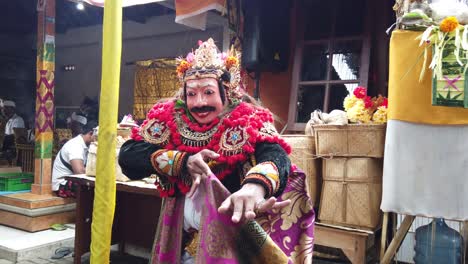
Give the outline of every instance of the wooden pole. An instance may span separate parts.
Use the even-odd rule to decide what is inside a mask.
[[[31,188],[32,193],[41,195],[52,193],[51,185],[52,163],[53,131],[54,97],[55,77],[55,0],[37,0],[37,7],[38,22],[37,33],[37,50],[36,73],[36,102],[35,125],[35,158],[34,183]]]
[[[383,256],[381,260],[381,264],[389,264],[392,260],[407,233],[413,222],[416,216],[406,215],[397,232],[395,236],[392,240],[387,250]]]
[[[384,212],[383,219],[382,229],[381,236],[381,244],[380,257],[381,261],[383,257],[385,252],[386,244],[387,233],[388,225],[389,212]]]

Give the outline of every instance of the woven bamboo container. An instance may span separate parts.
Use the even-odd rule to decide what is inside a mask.
[[[308,193],[314,205],[314,206],[318,205],[320,196],[321,184],[321,179],[320,160],[316,158],[315,141],[313,136],[301,135],[282,135],[282,138],[292,147],[292,151],[290,155],[291,162],[293,163],[306,173],[306,185]]]
[[[126,127],[124,128],[117,128],[117,136],[120,136],[124,138],[130,138],[131,134],[131,129],[130,127]]]
[[[319,220],[324,223],[370,230],[375,230],[380,223],[381,215],[380,207],[382,188],[383,160],[372,158],[333,158],[333,159],[323,159],[323,187],[321,197],[321,202],[319,212]]]
[[[95,177],[96,175],[97,161],[97,144],[98,143],[94,142],[90,144],[90,146],[88,152],[86,168],[86,175],[89,176]],[[119,147],[117,150],[116,148],[116,181],[120,181],[125,182],[130,180],[128,177],[123,174],[120,166],[118,163],[118,156],[120,149]]]
[[[315,138],[317,154],[321,156],[359,157],[374,157],[379,158],[383,157],[384,149],[386,126],[385,124],[354,124],[345,126],[333,125],[313,125]]]

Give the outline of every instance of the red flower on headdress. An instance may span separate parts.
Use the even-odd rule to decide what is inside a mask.
[[[362,99],[366,97],[367,95],[367,89],[364,87],[358,86],[353,92],[353,93],[357,98]]]

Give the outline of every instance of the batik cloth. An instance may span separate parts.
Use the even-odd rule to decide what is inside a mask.
[[[201,225],[199,232],[200,238],[195,263],[228,263],[312,263],[312,257],[314,238],[314,226],[315,216],[310,199],[305,190],[305,174],[299,170],[295,170],[291,173],[286,189],[277,201],[291,200],[291,204],[283,209],[270,211],[259,216],[256,220],[241,224],[236,224],[231,221],[231,214],[218,214],[217,209],[230,193],[213,174],[202,182],[193,199],[200,202],[194,204],[202,210]],[[183,212],[185,196],[164,198],[155,240],[151,263],[180,263],[182,248],[182,242]],[[202,198],[196,196],[204,193]]]

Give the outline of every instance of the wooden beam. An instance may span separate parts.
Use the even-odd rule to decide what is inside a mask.
[[[387,235],[389,212],[384,212],[383,218],[383,222],[381,236],[381,246],[380,255],[379,255],[381,260],[382,259],[384,255],[386,247],[386,241]]]
[[[395,236],[392,240],[387,250],[383,256],[381,260],[381,264],[389,264],[392,260],[395,254],[411,226],[416,216],[406,215],[397,232]]]

